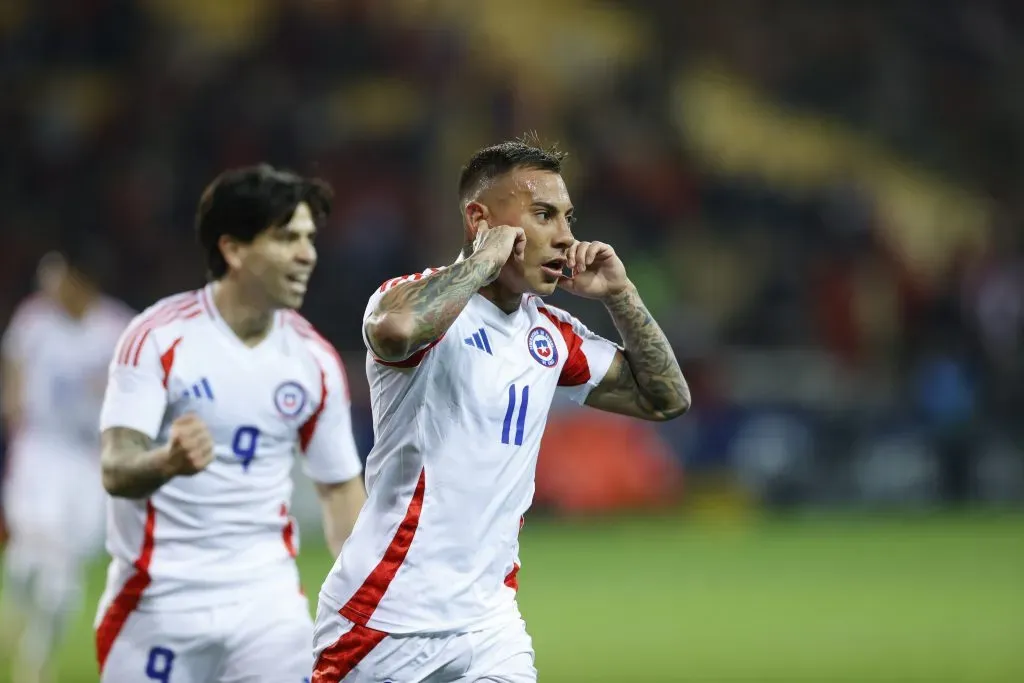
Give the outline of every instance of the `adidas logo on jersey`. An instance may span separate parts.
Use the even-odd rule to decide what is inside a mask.
[[[490,355],[493,355],[486,333],[483,327],[481,328],[471,336],[464,339],[465,344],[479,349],[484,351]]]
[[[187,398],[206,399],[213,400],[214,396],[211,386],[207,378],[203,377],[199,382],[194,384],[189,388],[184,389],[181,394],[182,398],[189,399]]]

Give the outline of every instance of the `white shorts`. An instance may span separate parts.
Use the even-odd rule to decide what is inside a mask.
[[[380,683],[387,680],[396,683],[444,683],[453,682],[534,683],[538,680],[532,641],[521,618],[500,626],[477,631],[446,633],[389,634],[349,621],[333,609],[321,603],[318,609],[314,634],[314,655],[316,659],[312,683]]]
[[[110,633],[98,628],[96,636],[98,660],[106,652],[105,660],[100,662],[102,683],[147,683],[151,681],[166,683],[309,683],[312,668],[311,637],[313,626],[307,599],[296,591],[286,593],[269,591],[254,601],[186,611],[134,611]],[[96,622],[97,628],[103,621],[108,605],[101,604]]]
[[[7,474],[4,480],[3,500],[4,516],[11,539],[11,549],[16,552],[53,552],[54,548],[77,560],[99,553],[103,546],[106,510],[106,495],[102,485],[98,453],[94,454],[74,451],[71,447],[55,445],[52,441],[40,440],[25,436],[14,441],[8,453],[9,460]]]

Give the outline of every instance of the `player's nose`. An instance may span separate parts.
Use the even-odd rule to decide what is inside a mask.
[[[563,219],[558,222],[558,229],[553,241],[553,247],[560,249],[568,249],[575,241],[569,222]]]
[[[317,253],[315,247],[312,242],[305,242],[299,246],[295,254],[295,259],[296,261],[305,265],[312,265],[316,263],[317,257]]]

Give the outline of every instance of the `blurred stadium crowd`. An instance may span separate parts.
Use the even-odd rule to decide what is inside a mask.
[[[1024,5],[1000,0],[825,3],[773,0],[682,4],[668,0],[605,1],[287,0],[6,0],[0,10],[0,119],[6,162],[0,165],[4,247],[0,252],[0,319],[30,290],[37,257],[63,240],[86,239],[105,245],[113,257],[107,288],[136,308],[203,281],[201,259],[192,237],[192,216],[201,188],[222,168],[264,160],[325,178],[337,190],[336,208],[320,239],[320,263],[305,313],[346,356],[364,444],[369,426],[358,323],[371,289],[386,278],[453,260],[461,240],[455,188],[459,164],[474,148],[533,129],[572,154],[567,176],[580,219],[577,234],[613,243],[682,358],[696,398],[691,415],[656,432],[691,473],[733,471],[748,490],[773,502],[878,502],[907,504],[1024,499],[1024,251],[1020,187],[1024,158]],[[600,332],[615,336],[598,304],[573,308]]]

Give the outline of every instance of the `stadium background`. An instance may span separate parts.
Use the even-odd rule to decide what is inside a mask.
[[[0,320],[29,292],[38,256],[69,239],[87,239],[111,251],[108,289],[137,308],[204,280],[190,221],[200,189],[224,167],[265,160],[329,179],[337,191],[337,206],[320,240],[320,262],[304,313],[340,348],[349,369],[358,437],[365,453],[371,438],[358,320],[372,288],[388,277],[452,261],[461,240],[454,188],[460,162],[475,148],[534,129],[572,154],[566,174],[580,219],[577,235],[613,243],[683,362],[694,393],[694,409],[683,419],[654,428],[558,407],[544,444],[536,512],[523,531],[522,605],[536,642],[543,681],[1024,681],[1024,348],[1024,201],[1024,10],[1009,0],[863,2],[490,0],[5,0],[0,5],[0,190],[3,242],[0,258]],[[89,623],[103,569],[96,565],[84,612],[62,651],[60,682],[95,681]],[[308,487],[296,492],[304,531],[303,569],[311,595],[329,566]],[[615,335],[599,305],[574,300],[568,305],[596,330]]]

